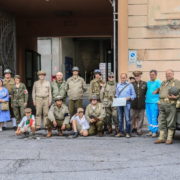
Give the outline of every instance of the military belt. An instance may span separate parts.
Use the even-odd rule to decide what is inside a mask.
[[[48,98],[48,96],[44,97],[36,96],[36,98],[40,98],[43,99]]]
[[[161,100],[160,98],[159,104],[161,104],[161,102],[169,104],[176,104],[176,100],[171,100],[168,98],[162,98]]]

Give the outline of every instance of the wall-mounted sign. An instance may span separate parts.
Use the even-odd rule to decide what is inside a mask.
[[[137,51],[132,50],[134,51],[130,50],[129,53],[129,63],[131,64],[136,63],[137,59]]]

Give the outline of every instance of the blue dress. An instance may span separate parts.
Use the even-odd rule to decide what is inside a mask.
[[[10,121],[10,111],[9,110],[7,111],[2,111],[0,108],[0,122],[5,122]],[[7,89],[6,88],[2,88],[0,91],[0,99],[5,101],[9,101],[9,94]]]

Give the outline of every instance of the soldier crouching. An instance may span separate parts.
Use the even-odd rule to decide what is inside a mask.
[[[54,98],[55,102],[51,107],[48,113],[48,117],[46,127],[48,128],[48,132],[47,137],[51,137],[52,135],[52,128],[57,128],[59,137],[60,136],[62,136],[62,131],[66,129],[70,128],[70,123],[69,125],[70,119],[70,117],[68,107],[64,104],[63,103],[63,97],[59,96],[58,95],[55,99]]]
[[[106,115],[105,110],[102,104],[98,102],[98,97],[95,95],[93,95],[90,100],[92,102],[87,106],[85,115],[87,120],[89,121],[90,125],[89,131],[89,135],[96,135],[98,133],[99,136],[103,136],[103,128]]]

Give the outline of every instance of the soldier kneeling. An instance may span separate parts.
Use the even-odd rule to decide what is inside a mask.
[[[47,126],[48,130],[47,138],[52,136],[52,129],[53,127],[57,128],[58,132],[59,137],[60,136],[64,135],[62,133],[62,131],[69,128],[70,127],[69,123],[70,121],[70,117],[68,107],[64,104],[63,103],[63,97],[59,96],[58,95],[55,99],[54,98],[55,102],[51,107],[48,113],[48,118],[46,126]]]
[[[87,120],[89,121],[90,125],[89,131],[89,135],[94,135],[98,133],[99,136],[103,136],[103,130],[104,122],[106,115],[105,110],[102,104],[103,103],[98,102],[98,97],[95,95],[93,95],[90,100],[91,103],[87,106],[85,115]]]

